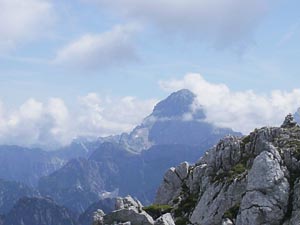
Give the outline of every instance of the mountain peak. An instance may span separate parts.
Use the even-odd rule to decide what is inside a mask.
[[[283,128],[289,128],[297,126],[297,122],[294,120],[294,116],[292,114],[288,114],[285,118],[285,119],[282,125],[280,126]]]
[[[185,114],[186,113],[191,112],[191,106],[195,100],[196,96],[194,93],[187,89],[182,89],[169,95],[167,98],[159,102],[154,108],[152,115],[156,116],[157,117],[172,117],[181,116]]]

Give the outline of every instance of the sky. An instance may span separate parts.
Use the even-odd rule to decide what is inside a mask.
[[[154,105],[173,91],[183,88],[189,88],[198,96],[197,101],[206,108],[208,121],[220,126],[229,127],[246,134],[256,127],[267,125],[279,125],[286,113],[295,111],[300,105],[300,81],[298,61],[300,52],[300,18],[299,14],[300,2],[295,0],[158,0],[148,1],[130,0],[0,0],[0,144],[9,144],[51,146],[67,145],[76,136],[104,136],[129,131],[151,112]]]

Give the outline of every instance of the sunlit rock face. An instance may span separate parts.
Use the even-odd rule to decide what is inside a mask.
[[[155,203],[162,205],[168,204],[172,207],[172,214],[175,221],[184,222],[181,224],[214,225],[220,224],[253,225],[267,224],[272,225],[295,225],[300,223],[299,203],[300,165],[300,127],[295,123],[292,115],[288,115],[281,127],[266,127],[254,130],[250,135],[243,137],[237,137],[229,136],[221,140],[216,146],[211,149],[194,165],[184,163],[166,172],[164,179],[157,193]]]

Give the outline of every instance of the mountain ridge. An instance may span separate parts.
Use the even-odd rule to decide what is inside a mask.
[[[300,127],[294,120],[290,113],[285,119],[281,127],[265,127],[256,129],[248,135],[242,137],[228,136],[221,139],[217,145],[210,149],[194,164],[184,162],[175,167],[171,167],[166,173],[159,188],[153,206],[144,207],[141,212],[132,202],[130,207],[120,208],[107,215],[99,211],[95,217],[94,225],[113,224],[109,221],[122,222],[129,222],[133,225],[137,225],[138,218],[145,214],[149,225],[160,224],[152,215],[162,216],[163,224],[182,225],[187,224],[200,225],[296,225],[300,223],[299,203],[300,195]],[[167,216],[169,222],[165,221]],[[126,198],[120,201],[127,201]]]

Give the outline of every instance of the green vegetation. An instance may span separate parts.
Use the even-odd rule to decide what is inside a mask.
[[[162,215],[166,213],[172,212],[171,211],[173,208],[171,206],[167,205],[163,205],[153,204],[155,205],[151,205],[143,208],[147,213],[155,219],[159,218]]]
[[[214,177],[213,182],[221,182],[226,180],[227,182],[231,182],[240,175],[247,171],[247,160],[245,159],[243,160],[241,160],[240,163],[239,163],[232,167],[230,171],[227,171],[219,174]]]
[[[174,214],[176,218],[179,217],[179,218],[184,216],[184,215],[189,213],[194,209],[196,205],[198,200],[198,196],[195,194],[189,194],[187,198],[181,201],[177,208],[176,210],[175,208]]]
[[[179,200],[181,199],[177,198],[173,200],[174,205],[175,204],[179,203]]]
[[[293,149],[293,156],[298,160],[300,160],[300,140],[294,139],[289,140],[287,143],[286,143],[284,147],[291,148]]]
[[[229,172],[229,177],[233,177],[233,178],[245,172],[246,170],[246,164],[241,162],[241,163],[236,164]]]
[[[235,205],[229,209],[224,213],[223,218],[227,218],[233,220],[234,218],[235,220],[237,216],[240,208],[240,204],[237,204]]]
[[[250,143],[250,135],[247,136],[246,136],[242,139],[242,143],[245,145],[249,143]]]
[[[183,196],[183,198],[179,203],[179,199],[175,199],[175,201],[177,201],[178,205],[177,207],[173,212],[176,219],[175,225],[185,225],[189,223],[188,215],[189,217],[189,215],[193,210],[195,208],[198,201],[198,194],[192,194],[186,184],[183,184],[182,187],[181,196]]]
[[[177,218],[177,220],[175,222],[176,225],[185,225],[189,224],[189,220],[186,218],[181,217]]]

